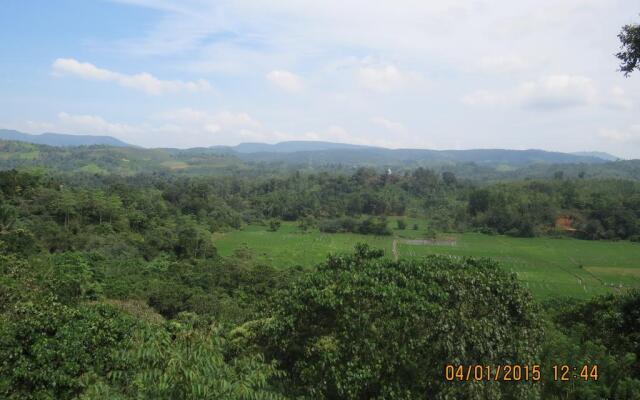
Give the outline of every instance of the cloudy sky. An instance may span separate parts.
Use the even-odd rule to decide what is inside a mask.
[[[255,141],[322,140],[386,146],[446,149],[489,148],[534,148],[563,151],[601,150],[629,158],[640,158],[640,73],[624,79],[613,54],[619,49],[617,34],[623,24],[640,22],[638,0],[300,0],[129,0],[107,1],[73,0],[4,0],[0,15],[0,127],[36,133],[49,132],[110,135],[140,146],[194,147]]]

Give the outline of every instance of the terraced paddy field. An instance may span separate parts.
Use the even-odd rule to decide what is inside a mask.
[[[488,257],[498,260],[503,268],[516,274],[538,299],[562,296],[586,298],[599,294],[621,291],[640,287],[640,244],[623,241],[586,241],[568,238],[517,238],[470,233],[460,234],[442,234],[435,238],[424,238],[424,232],[419,229],[394,230],[394,236],[381,237],[353,234],[325,234],[315,230],[303,233],[292,223],[284,223],[278,232],[269,232],[265,226],[249,226],[242,230],[216,235],[215,242],[221,256],[229,256],[239,251],[254,262],[285,268],[298,265],[311,266],[321,261],[329,254],[350,251],[357,242],[364,242],[375,247],[384,249],[387,257],[418,258],[433,254]],[[414,221],[409,221],[408,227],[412,227]]]

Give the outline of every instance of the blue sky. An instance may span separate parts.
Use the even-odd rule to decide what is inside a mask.
[[[640,72],[625,80],[617,70],[618,31],[623,24],[640,22],[640,8],[635,0],[448,0],[382,0],[375,2],[360,0],[235,0],[150,0],[84,1],[6,0],[0,11],[0,127],[38,133],[49,131],[78,134],[110,135],[146,147],[189,147],[257,141],[324,140],[385,146],[448,149],[481,148],[535,148],[563,151],[601,150],[629,158],[640,158]]]

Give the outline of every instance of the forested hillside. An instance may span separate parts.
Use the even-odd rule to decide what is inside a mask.
[[[614,178],[640,180],[640,160],[608,161],[598,157],[546,152],[535,150],[523,151],[497,150],[440,151],[424,150],[395,150],[361,147],[329,143],[333,146],[343,146],[336,149],[326,150],[315,142],[294,142],[286,143],[274,150],[255,152],[275,145],[248,144],[237,146],[237,151],[233,148],[151,149],[103,146],[57,147],[11,141],[0,141],[0,169],[24,168],[37,168],[69,173],[77,173],[132,175],[142,173],[166,173],[186,175],[218,174],[277,175],[287,171],[316,172],[320,171],[350,173],[361,167],[367,167],[386,172],[390,169],[397,175],[421,167],[430,169],[437,173],[452,172],[459,178],[488,182],[511,180],[550,178],[560,175],[569,178]],[[300,151],[300,147],[311,150]]]
[[[9,141],[17,141],[29,143],[53,146],[60,146],[62,147],[77,146],[104,145],[116,147],[130,147],[132,146],[115,138],[108,136],[80,135],[73,135],[53,133],[46,133],[35,135],[25,133],[13,130],[0,129],[0,140]]]

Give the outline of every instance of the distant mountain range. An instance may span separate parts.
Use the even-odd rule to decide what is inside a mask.
[[[286,141],[275,144],[255,143],[242,143],[236,146],[212,146],[211,149],[224,151],[226,150],[244,154],[259,153],[285,153],[304,152],[315,151],[338,150],[344,150],[381,149],[375,147],[351,144],[317,141]]]
[[[13,130],[0,129],[0,140],[14,141],[18,141],[36,144],[64,147],[86,146],[97,145],[104,145],[116,147],[131,147],[133,146],[110,136],[75,135],[52,133],[45,133],[37,135],[28,134]]]
[[[255,143],[243,143],[236,146],[215,146],[207,148],[196,148],[184,150],[174,149],[154,149],[154,151],[166,152],[168,156],[181,158],[186,155],[224,155],[233,156],[245,162],[281,163],[292,166],[324,166],[329,165],[394,167],[443,166],[469,163],[507,170],[535,164],[599,164],[619,159],[607,153],[597,152],[564,153],[539,150],[515,150],[493,149],[457,150],[396,149],[318,141],[287,141],[275,144]],[[33,135],[11,130],[0,130],[0,140],[16,141],[60,147],[71,147],[100,145],[116,147],[135,147],[113,137],[107,136],[73,135],[46,133],[39,135]]]
[[[385,166],[452,165],[462,163],[476,163],[481,165],[506,166],[520,167],[533,164],[555,164],[580,163],[597,164],[607,162],[607,160],[596,156],[586,156],[539,150],[514,150],[492,149],[461,150],[390,149],[373,147],[351,148],[344,148],[336,147],[332,149],[319,150],[246,152],[234,151],[232,154],[245,161],[262,162],[282,162],[288,164],[323,165],[329,164]]]
[[[469,150],[390,149],[377,147],[317,141],[289,141],[275,144],[253,143],[245,143],[235,146],[214,146],[207,149],[196,149],[200,151],[209,151],[221,154],[232,154],[245,161],[252,162],[282,162],[288,164],[322,165],[331,164],[354,165],[370,165],[407,166],[419,164],[434,165],[449,165],[461,163],[475,163],[484,165],[521,167],[532,164],[554,164],[583,163],[596,164],[619,159],[609,154],[600,152],[567,153],[532,150],[479,149]]]
[[[524,165],[538,163],[601,163],[605,161],[615,161],[619,158],[605,152],[580,152],[570,153],[552,152],[540,150],[515,150],[493,149],[457,150],[399,149],[391,149],[369,146],[317,141],[287,141],[275,144],[255,143],[242,143],[236,146],[213,146],[208,149],[215,152],[235,154],[240,158],[249,161],[281,161],[291,163],[325,162],[330,163],[354,164],[371,163],[375,164],[386,163],[395,164],[399,162],[426,161],[441,163],[473,162],[483,164],[497,164]]]
[[[348,173],[359,167],[371,167],[384,171],[390,168],[394,174],[418,167],[428,167],[437,173],[452,172],[459,178],[488,182],[492,181],[548,178],[560,173],[566,178],[611,178],[640,180],[640,160],[626,160],[608,161],[602,158],[616,158],[607,154],[572,154],[532,150],[446,150],[390,149],[323,142],[286,142],[273,145],[253,143],[230,147],[178,149],[149,149],[127,145],[110,137],[67,137],[73,135],[54,135],[56,146],[29,143],[15,139],[45,138],[49,135],[18,135],[14,132],[0,131],[4,136],[0,136],[0,170],[17,168],[97,175],[114,174],[124,176],[161,173],[199,175],[238,174],[250,177],[262,174],[275,176],[287,171],[305,171],[312,172],[336,170]]]

